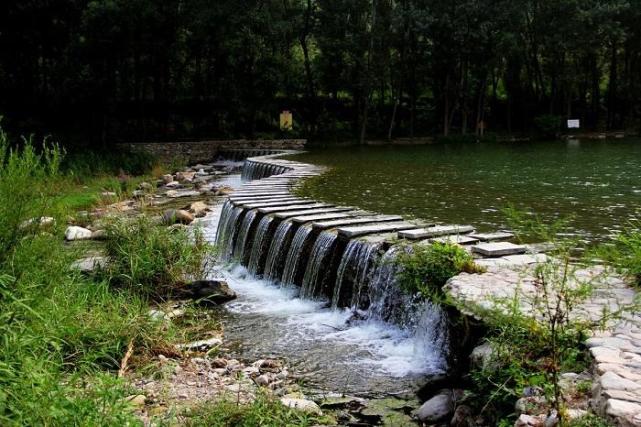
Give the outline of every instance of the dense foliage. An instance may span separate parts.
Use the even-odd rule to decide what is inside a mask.
[[[298,131],[321,137],[352,138],[384,138],[432,134],[481,133],[484,126],[488,131],[539,131],[546,135],[558,131],[563,118],[580,118],[589,129],[638,128],[641,111],[641,0],[582,1],[360,0],[211,1],[193,0],[38,0],[27,2],[2,2],[0,15],[0,114],[5,114],[11,127],[61,133],[105,142],[120,138],[138,139],[274,135],[277,128],[277,114],[282,109],[292,110]]]

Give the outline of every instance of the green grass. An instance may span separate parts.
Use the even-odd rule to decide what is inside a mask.
[[[6,134],[0,129],[0,265],[0,426],[40,425],[53,426],[104,426],[141,424],[124,401],[125,397],[134,392],[117,374],[130,342],[135,352],[129,366],[143,365],[160,349],[167,348],[176,340],[186,338],[187,334],[170,323],[154,321],[148,316],[149,300],[145,295],[127,288],[113,288],[109,279],[87,278],[70,269],[70,265],[81,253],[63,242],[63,234],[67,218],[76,209],[88,207],[97,202],[94,195],[98,190],[111,189],[119,181],[112,178],[76,175],[71,178],[68,170],[63,172],[60,167],[63,154],[55,145],[38,146],[31,141],[26,141],[18,148],[10,148]],[[44,227],[26,221],[43,216],[54,216],[56,224]],[[143,250],[139,245],[123,249],[123,256],[137,257],[126,251]],[[193,315],[188,321],[194,336],[199,330],[193,325],[199,318]],[[183,240],[182,255],[187,256],[187,243]],[[87,188],[75,187],[82,181]],[[208,327],[215,327],[215,322],[209,320]]]
[[[326,424],[333,422],[328,418],[307,414],[284,406],[277,400],[261,394],[253,403],[246,405],[238,405],[234,402],[225,400],[204,404],[192,410],[185,414],[186,420],[185,425],[191,427],[298,427],[303,427]]]
[[[183,228],[171,229],[156,224],[144,215],[132,220],[118,220],[109,224],[107,230],[106,252],[111,261],[108,273],[112,283],[157,298],[164,298],[179,290],[184,285],[190,281],[204,279],[206,274],[208,258],[212,253],[212,247],[205,242],[201,232],[197,230],[191,233]]]

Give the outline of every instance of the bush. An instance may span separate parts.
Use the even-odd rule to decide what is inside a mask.
[[[7,135],[0,127],[0,264],[11,258],[14,251],[24,237],[35,234],[40,231],[39,219],[52,209],[49,198],[42,196],[51,192],[53,182],[58,175],[62,152],[57,146],[43,143],[41,150],[37,151],[31,139],[23,139],[21,147],[11,149]]]
[[[410,293],[420,293],[425,296],[433,295],[437,291],[452,277],[462,272],[477,272],[481,270],[475,265],[471,256],[459,245],[448,243],[435,243],[428,245],[415,245],[408,251],[400,253],[398,260],[401,266],[399,277],[401,287]]]
[[[112,222],[107,228],[106,251],[111,260],[108,274],[114,284],[137,290],[143,294],[155,297],[162,297],[180,289],[188,280],[201,279],[206,275],[209,258],[212,254],[212,247],[206,243],[200,230],[196,230],[193,234],[182,228],[173,229],[156,225],[153,221],[144,215],[132,220],[123,219]]]

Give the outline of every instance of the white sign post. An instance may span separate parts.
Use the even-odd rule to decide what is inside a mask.
[[[580,120],[578,119],[571,119],[567,120],[567,128],[570,129],[579,129],[580,127]]]

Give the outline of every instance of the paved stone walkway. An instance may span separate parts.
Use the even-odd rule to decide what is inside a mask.
[[[576,270],[577,283],[592,283],[595,288],[591,298],[572,311],[574,318],[595,321],[603,317],[604,309],[612,313],[619,311],[618,319],[609,321],[604,331],[595,331],[593,337],[587,340],[586,344],[595,360],[593,398],[591,404],[595,411],[622,426],[641,426],[641,315],[637,312],[630,310],[639,297],[638,293],[619,277],[609,275],[601,268]],[[532,274],[532,267],[510,265],[497,263],[489,266],[485,274],[470,274],[464,273],[451,279],[445,287],[446,292],[463,305],[485,309],[503,309],[506,301],[513,301],[516,295],[522,313],[527,314],[538,313],[541,307],[541,291]],[[475,315],[471,309],[467,314]]]

